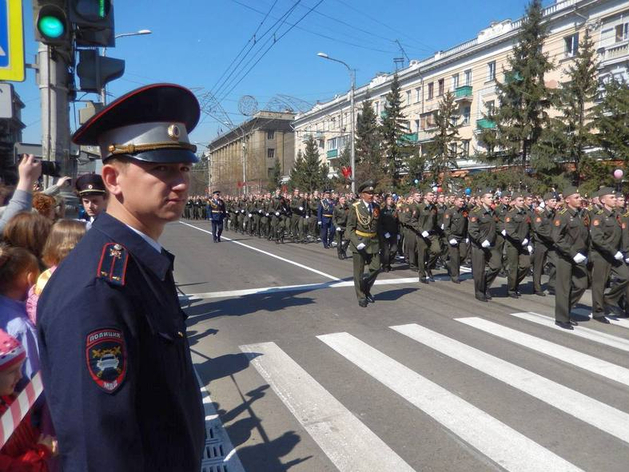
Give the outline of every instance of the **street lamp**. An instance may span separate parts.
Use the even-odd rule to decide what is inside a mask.
[[[354,108],[355,106],[354,102],[355,88],[355,70],[351,68],[348,64],[343,61],[331,57],[325,53],[320,52],[316,55],[324,59],[340,63],[346,67],[349,73],[351,85],[350,98],[351,113],[350,156],[351,178],[351,187],[352,193],[356,193],[355,178],[355,112]]]
[[[136,32],[132,32],[122,33],[115,35],[115,39],[126,37],[134,36],[147,35],[152,34],[152,31],[147,29],[143,29]],[[101,90],[101,100],[104,107],[106,104],[106,95],[107,97],[106,83]],[[103,49],[103,57],[107,57],[107,49],[105,46]]]

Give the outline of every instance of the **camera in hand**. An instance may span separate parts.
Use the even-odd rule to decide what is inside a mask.
[[[43,161],[41,162],[42,174],[55,177],[59,177],[61,168],[59,163],[50,161]]]

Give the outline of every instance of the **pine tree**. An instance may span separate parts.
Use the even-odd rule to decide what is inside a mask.
[[[629,161],[629,87],[628,83],[612,80],[605,84],[601,102],[596,106],[594,126],[599,130],[596,140],[606,158],[611,159],[620,159],[625,161]]]
[[[368,99],[363,102],[361,110],[357,117],[356,127],[355,148],[355,154],[356,168],[354,171],[354,176],[357,183],[367,180],[373,180],[378,184],[390,181],[387,175],[387,166],[382,153],[382,135],[380,126],[371,101]]]
[[[300,149],[296,157],[292,168],[289,175],[289,186],[294,189],[295,188],[304,189],[304,181],[303,177],[305,164],[303,155]]]
[[[426,148],[428,167],[433,176],[433,180],[443,185],[448,179],[448,174],[451,169],[458,168],[457,159],[460,154],[458,146],[459,133],[458,129],[460,125],[458,123],[459,117],[455,100],[455,95],[451,92],[447,92],[442,98],[439,104],[438,113],[436,117],[436,125],[437,129],[432,141],[427,144]]]
[[[567,79],[561,86],[557,94],[556,107],[560,113],[560,117],[552,118],[547,129],[543,132],[542,136],[535,149],[532,165],[537,171],[547,176],[561,172],[565,163],[571,163],[574,167],[574,173],[571,180],[579,184],[585,150],[593,145],[594,137],[592,130],[593,109],[591,105],[596,98],[598,86],[596,53],[593,42],[588,30],[586,29],[575,59],[565,72]]]
[[[329,168],[327,164],[322,164],[320,160],[319,149],[315,139],[310,135],[306,142],[305,152],[303,154],[299,151],[290,175],[291,188],[299,188],[304,191],[309,192],[316,190],[321,190],[324,186],[329,185],[329,181],[328,176]]]
[[[500,162],[506,164],[520,164],[525,170],[533,146],[537,143],[548,120],[547,111],[551,104],[551,95],[544,81],[545,74],[553,69],[553,64],[542,50],[547,34],[546,26],[542,22],[542,0],[532,0],[528,6],[517,41],[508,60],[508,65],[503,82],[496,81],[499,106],[492,112],[487,115],[487,119],[494,123],[495,129],[485,129],[481,134],[480,139],[487,149],[486,160]]]
[[[401,90],[397,74],[396,72],[393,77],[390,91],[386,96],[381,128],[382,138],[382,151],[384,159],[384,167],[394,187],[397,187],[400,177],[400,170],[404,165],[404,161],[413,153],[414,147],[404,139],[404,135],[408,134],[409,130],[403,112]]]
[[[281,165],[279,159],[276,157],[273,170],[269,178],[268,187],[267,185],[268,190],[272,192],[276,189],[281,187],[282,173]]]

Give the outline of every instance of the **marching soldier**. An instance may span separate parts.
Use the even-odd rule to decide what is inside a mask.
[[[335,228],[338,258],[342,260],[347,259],[346,251],[349,244],[349,240],[345,238],[347,221],[349,209],[344,196],[340,196],[338,203],[334,208],[333,217],[333,225]]]
[[[512,209],[505,215],[505,235],[507,260],[509,269],[508,276],[508,296],[512,298],[519,298],[521,295],[519,291],[519,285],[527,274],[530,267],[530,256],[533,251],[530,232],[530,217],[525,202],[525,195],[518,193],[512,194]]]
[[[456,284],[460,284],[460,267],[461,261],[464,261],[467,256],[468,248],[468,213],[465,207],[465,201],[462,195],[456,195],[454,201],[453,206],[447,210],[444,215],[444,232],[449,248],[449,260],[447,267],[452,282]]]
[[[318,237],[318,229],[317,218],[320,199],[319,193],[316,189],[312,194],[310,199],[308,203],[308,221],[307,225],[308,229],[308,234],[315,243]]]
[[[334,208],[334,204],[330,199],[330,191],[325,191],[319,205],[317,217],[320,230],[320,237],[324,248],[327,249],[329,248],[333,239],[334,233],[332,222]]]
[[[496,228],[498,233],[496,239],[495,247],[500,256],[500,274],[503,275],[504,269],[505,235],[506,237],[505,222],[506,216],[509,211],[512,198],[510,194],[506,191],[503,191],[500,196],[498,205],[495,208],[495,212],[497,220]]]
[[[434,282],[432,275],[432,270],[440,253],[439,236],[437,232],[437,209],[434,204],[435,198],[435,193],[430,189],[424,193],[423,203],[419,207],[419,213],[414,225],[417,235],[417,257],[419,277],[420,282],[425,283]]]
[[[565,329],[572,330],[578,323],[570,319],[570,312],[572,308],[580,299],[588,286],[587,260],[589,245],[589,234],[585,218],[580,210],[582,202],[579,190],[575,187],[568,187],[563,192],[565,206],[555,214],[551,234],[554,243],[557,256],[555,295],[555,324]]]
[[[392,195],[386,195],[385,200],[385,206],[381,208],[382,230],[383,235],[382,248],[382,267],[385,272],[389,272],[393,261],[397,252],[398,237],[399,229],[397,211]]]
[[[303,223],[306,210],[306,203],[298,188],[294,188],[293,195],[290,201],[291,217],[291,230],[293,242],[304,242],[305,237]]]
[[[221,242],[221,236],[223,229],[223,223],[226,213],[225,205],[223,201],[220,197],[220,191],[217,190],[213,192],[213,198],[209,201],[210,213],[209,217],[211,221],[212,227],[213,242],[217,243]]]
[[[492,299],[489,289],[499,273],[501,265],[501,256],[496,245],[496,215],[492,207],[493,198],[491,190],[486,190],[479,193],[478,204],[469,214],[468,232],[472,248],[472,267],[475,289],[475,299],[485,302]]]
[[[614,190],[610,188],[599,189],[599,198],[602,208],[592,215],[590,230],[592,273],[592,318],[608,325],[609,321],[605,316],[606,312],[606,306],[618,306],[619,299],[624,295],[629,279],[629,270],[624,261],[625,257],[622,251],[622,227],[619,216],[616,212],[616,198]],[[611,275],[615,281],[609,291],[605,294],[605,287]]]
[[[551,192],[544,195],[544,207],[539,207],[534,211],[534,215],[532,221],[532,226],[534,243],[533,272],[533,284],[535,294],[539,296],[545,296],[541,283],[541,277],[543,273],[543,268],[547,261],[551,264],[551,270],[549,277],[548,286],[549,290],[554,291],[555,273],[556,268],[555,261],[555,255],[551,233],[555,210],[557,203],[556,195]]]
[[[359,306],[366,307],[369,302],[375,302],[370,292],[373,285],[380,271],[380,239],[382,235],[379,205],[373,203],[374,187],[373,182],[366,182],[359,186],[360,200],[354,203],[350,209],[348,217],[347,230],[353,255],[353,270],[354,284]],[[363,273],[366,264],[369,271],[367,275]]]

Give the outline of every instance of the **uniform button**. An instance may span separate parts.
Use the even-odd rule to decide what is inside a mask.
[[[177,333],[180,338],[183,338],[184,336],[184,334],[180,331],[177,332]]]

